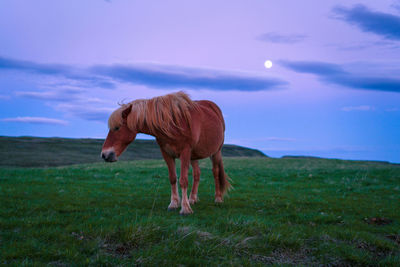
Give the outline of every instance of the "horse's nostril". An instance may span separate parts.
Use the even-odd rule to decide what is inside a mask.
[[[113,162],[117,160],[115,152],[111,151],[107,151],[103,153],[101,153],[101,157],[106,161],[109,162]]]
[[[110,152],[107,158],[107,161],[111,162],[116,161],[116,156],[114,152]]]

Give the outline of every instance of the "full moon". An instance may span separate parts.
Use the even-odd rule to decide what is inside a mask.
[[[272,65],[272,61],[268,60],[266,60],[264,64],[265,68],[270,69],[271,68],[273,64]]]

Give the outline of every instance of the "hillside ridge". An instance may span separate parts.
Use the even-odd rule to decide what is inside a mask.
[[[60,166],[83,163],[88,163],[101,162],[100,153],[104,139],[47,137],[32,137],[28,136],[14,137],[0,136],[0,158],[1,156],[0,166],[9,167],[41,167]],[[155,140],[136,139],[120,157],[120,161],[125,161],[143,159],[162,159],[159,147]],[[261,151],[236,145],[225,144],[222,151],[224,157],[267,157]]]

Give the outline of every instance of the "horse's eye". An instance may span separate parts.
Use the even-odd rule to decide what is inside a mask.
[[[120,128],[121,127],[116,127],[115,126],[114,131],[118,131]]]

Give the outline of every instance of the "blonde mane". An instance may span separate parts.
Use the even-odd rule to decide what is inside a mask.
[[[148,99],[139,99],[123,105],[112,113],[109,119],[108,123],[110,130],[120,126],[123,121],[123,111],[130,109],[130,113],[127,119],[127,124],[130,129],[143,129],[143,127],[147,127],[150,132],[159,132],[167,136],[173,136],[173,131],[179,129],[182,122],[187,124],[190,129],[191,127],[191,115],[190,111],[198,108],[196,103],[184,92],[180,91],[180,92],[169,94]]]

